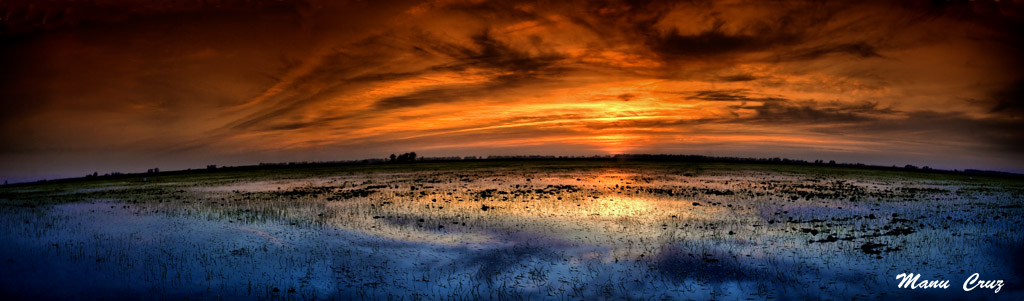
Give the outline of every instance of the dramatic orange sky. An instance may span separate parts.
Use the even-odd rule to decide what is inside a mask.
[[[1024,74],[1024,19],[1021,1],[833,2],[715,1],[625,2],[543,1],[213,1],[185,0],[144,6],[133,0],[79,1],[14,1],[0,2],[0,178],[19,181],[119,171],[136,173],[156,166],[164,170],[270,162],[364,159],[413,150],[422,156],[509,155],[513,154],[580,155],[631,153],[664,153],[835,160],[845,162],[1024,171]]]

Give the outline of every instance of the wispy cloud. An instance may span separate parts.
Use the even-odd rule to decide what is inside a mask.
[[[1023,170],[1021,127],[1022,50],[1020,5],[1003,2],[845,2],[505,1],[345,2],[331,1],[227,1],[215,6],[196,0],[164,5],[142,5],[132,2],[13,2],[0,9],[0,56],[0,156],[7,174],[70,172],[74,175],[95,169],[156,165],[190,167],[210,163],[196,157],[235,161],[352,159],[405,150],[425,150],[424,155],[452,155],[512,152],[574,154],[621,152],[692,152],[729,155],[831,156],[885,164],[909,158],[922,165]],[[97,153],[117,154],[81,164],[49,167],[46,157],[88,158]]]

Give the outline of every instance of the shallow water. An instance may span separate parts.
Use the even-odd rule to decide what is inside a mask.
[[[1021,203],[1024,182],[1006,179],[823,167],[723,164],[690,164],[517,162],[513,164],[433,164],[261,172],[230,172],[58,185],[30,193],[5,191],[1,234],[2,292],[24,297],[141,297],[152,296],[248,299],[254,297],[317,298],[454,297],[477,298],[665,298],[702,299],[837,298],[874,297],[1022,299],[1022,233],[1016,228],[1024,219]],[[950,279],[950,289],[899,289],[895,276],[901,273],[920,273],[923,279]],[[960,286],[972,273],[1006,282],[999,293],[982,289],[966,292]]]

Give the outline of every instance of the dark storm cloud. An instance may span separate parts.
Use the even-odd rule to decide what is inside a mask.
[[[994,93],[992,98],[995,104],[992,110],[992,112],[1010,115],[1015,118],[1019,118],[1024,119],[1024,78],[1023,78],[1010,84],[1006,87]]]
[[[740,52],[763,50],[775,44],[785,42],[773,40],[766,37],[748,35],[723,33],[719,28],[726,21],[718,21],[712,29],[693,35],[684,35],[673,29],[665,34],[652,37],[648,40],[652,50],[663,57],[673,59],[683,58],[690,59],[699,59],[709,56],[722,56]]]
[[[472,46],[468,47],[437,41],[427,41],[427,47],[454,60],[452,64],[443,67],[443,69],[458,70],[472,67],[489,69],[502,74],[495,79],[508,84],[515,84],[520,80],[527,80],[543,76],[555,76],[567,71],[567,67],[557,64],[566,58],[562,55],[557,53],[545,53],[534,55],[511,47],[505,43],[494,38],[488,30],[470,36]],[[533,42],[537,44],[543,43],[537,37]]]
[[[671,60],[676,59],[688,60],[712,57],[726,57],[775,50],[784,50],[788,47],[820,39],[820,35],[827,34],[817,30],[822,25],[831,21],[835,12],[841,8],[820,4],[795,5],[776,14],[743,21],[718,16],[713,13],[707,13],[711,20],[710,24],[704,24],[700,32],[688,33],[681,33],[679,28],[673,27],[667,31],[655,29],[651,23],[649,27],[639,26],[639,30],[645,34],[646,44],[660,57]],[[824,45],[815,50],[817,55],[833,52],[849,52],[841,45]],[[763,7],[767,10],[774,9],[769,7]],[[815,57],[807,56],[809,60]]]
[[[464,51],[465,57],[459,58],[473,65],[512,72],[511,76],[498,77],[503,80],[514,80],[518,78],[530,78],[542,75],[555,75],[564,70],[554,64],[564,58],[559,54],[546,54],[535,56],[516,50],[501,42],[496,40],[486,32],[472,36],[472,40],[480,49],[476,51]]]
[[[800,61],[815,60],[827,55],[850,55],[861,58],[873,58],[882,57],[877,48],[867,42],[837,43],[829,43],[817,46],[805,48],[797,48],[793,45],[816,41],[818,37],[805,35],[799,32],[788,35],[782,35],[761,33],[752,35],[740,34],[728,34],[718,28],[726,21],[719,21],[712,29],[693,35],[683,35],[674,29],[665,34],[648,38],[648,44],[653,52],[667,60],[683,60],[706,59],[710,57],[726,57],[747,54],[763,54],[769,51],[777,52],[776,56],[768,53],[765,58],[786,61]],[[743,76],[725,80],[730,81],[753,80]],[[760,29],[765,31],[782,30],[778,29]]]
[[[486,83],[422,90],[403,95],[384,98],[376,101],[373,108],[379,110],[414,107],[436,103],[446,103],[477,98],[540,80],[550,80],[559,75],[567,72],[571,69],[558,63],[566,58],[562,55],[551,53],[535,55],[515,49],[491,36],[488,30],[471,36],[472,47],[462,47],[435,41],[429,43],[431,49],[454,60],[452,63],[434,68],[431,71],[460,71],[470,67],[483,69],[494,75]]]
[[[732,90],[707,90],[697,91],[686,97],[686,99],[691,99],[709,101],[764,101],[769,102],[789,100],[781,97],[772,97],[768,96],[760,97],[749,97],[749,89],[734,89]]]
[[[825,104],[814,101],[802,101],[798,102],[765,102],[761,105],[751,106],[742,105],[733,107],[737,109],[753,109],[757,115],[743,120],[750,122],[767,122],[777,124],[795,123],[812,124],[828,124],[873,121],[882,116],[889,116],[900,113],[889,108],[881,108],[877,102],[865,102],[857,104],[849,104],[839,103]]]
[[[817,59],[823,56],[833,54],[844,54],[853,55],[862,58],[872,58],[883,57],[877,51],[875,47],[864,42],[840,44],[832,44],[795,50],[793,53],[784,55],[780,58],[787,60],[808,60]]]
[[[723,81],[730,82],[738,82],[753,81],[758,79],[758,78],[752,75],[748,74],[737,74],[739,75],[722,76],[718,77],[718,79]]]
[[[465,86],[454,88],[447,88],[423,90],[404,95],[397,96],[381,99],[375,102],[374,108],[380,110],[415,107],[437,103],[445,103],[458,101],[467,98],[478,97],[490,90],[494,89],[494,85],[484,85],[480,86]]]

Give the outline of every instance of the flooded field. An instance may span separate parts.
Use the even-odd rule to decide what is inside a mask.
[[[7,296],[58,298],[147,298],[253,299],[452,298],[471,299],[648,299],[933,298],[1024,299],[1024,234],[1019,227],[1024,221],[1024,180],[1015,178],[818,166],[724,163],[652,163],[597,161],[535,161],[392,164],[198,173],[13,186],[0,188],[0,291]],[[898,289],[900,273],[920,273],[922,280],[950,279],[949,289]],[[964,281],[977,272],[982,280],[1004,280],[998,293],[988,287],[964,291]]]

